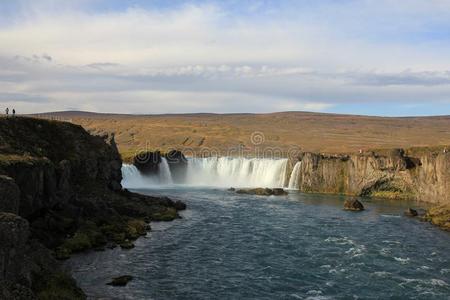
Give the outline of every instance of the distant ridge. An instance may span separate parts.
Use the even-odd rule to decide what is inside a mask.
[[[216,116],[245,115],[265,115],[288,114],[307,114],[321,116],[331,116],[354,117],[390,118],[388,119],[402,118],[450,118],[450,115],[416,116],[381,116],[373,115],[351,114],[344,114],[328,112],[320,112],[298,111],[281,111],[277,112],[257,113],[208,113],[204,112],[192,113],[176,113],[154,114],[149,113],[143,114],[120,113],[98,112],[83,111],[71,110],[66,111],[57,111],[37,113],[29,114],[30,115],[47,115],[68,116],[73,116],[77,117],[84,116],[115,116],[138,117],[165,116],[209,116],[207,115]]]
[[[134,153],[138,150],[156,150],[167,151],[171,149],[185,149],[197,153],[206,149],[216,150],[222,154],[238,147],[250,151],[263,148],[280,149],[284,151],[297,147],[305,151],[337,153],[356,152],[360,149],[425,147],[444,146],[450,145],[450,115],[433,116],[387,117],[291,111],[270,113],[242,113],[224,114],[202,113],[172,114],[144,114],[140,115],[78,111],[63,111],[38,114],[34,116],[68,121],[81,125],[93,133],[102,134],[114,132],[121,153]],[[263,135],[263,143],[255,145],[251,139],[255,132]]]

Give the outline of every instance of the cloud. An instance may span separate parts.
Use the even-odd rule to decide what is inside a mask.
[[[359,103],[394,103],[413,106],[426,100],[431,105],[441,105],[450,98],[450,41],[446,38],[450,32],[450,8],[448,1],[432,0],[425,5],[423,1],[413,0],[406,3],[391,0],[369,1],[325,1],[312,5],[304,1],[262,1],[254,5],[243,4],[238,12],[229,2],[208,1],[202,4],[188,3],[163,7],[144,6],[145,1],[137,1],[137,6],[99,11],[90,1],[68,1],[59,7],[56,1],[28,1],[20,0],[7,24],[0,23],[0,45],[9,45],[0,49],[0,89],[7,94],[14,95],[9,101],[28,99],[22,110],[51,110],[77,107],[99,111],[106,109],[118,112],[193,112],[197,111],[216,112],[295,110],[329,111],[342,106]],[[107,2],[95,0],[97,6]],[[36,105],[31,106],[32,99],[36,99]]]

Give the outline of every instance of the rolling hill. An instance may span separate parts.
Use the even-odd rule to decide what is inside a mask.
[[[286,151],[300,148],[305,151],[334,153],[355,152],[366,149],[425,147],[450,145],[450,116],[416,117],[379,117],[301,112],[284,112],[264,114],[182,114],[148,115],[104,114],[85,112],[69,111],[35,115],[44,118],[55,118],[80,124],[92,133],[101,134],[114,132],[119,149],[124,156],[129,156],[141,150],[161,150],[180,149],[188,153],[202,153],[206,155],[212,151],[222,155],[236,155],[239,148],[250,156],[257,151],[271,149]]]

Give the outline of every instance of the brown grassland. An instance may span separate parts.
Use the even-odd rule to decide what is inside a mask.
[[[255,149],[275,147],[286,151],[293,147],[306,151],[333,153],[356,152],[360,149],[371,149],[450,146],[450,116],[420,117],[378,117],[300,112],[286,112],[263,114],[185,114],[163,115],[137,115],[101,114],[82,112],[58,112],[41,115],[39,117],[64,119],[80,125],[96,135],[114,132],[119,149],[125,159],[142,150],[160,150],[164,152],[173,149],[177,149],[199,153],[207,149],[217,149],[222,156],[232,149],[240,148],[251,153]],[[259,139],[262,132],[263,142]]]

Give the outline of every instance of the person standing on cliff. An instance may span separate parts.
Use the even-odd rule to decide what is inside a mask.
[[[13,107],[12,114],[13,118],[14,117],[16,112],[14,108]]]
[[[7,107],[5,111],[6,115],[7,118],[9,114],[9,108]]]

